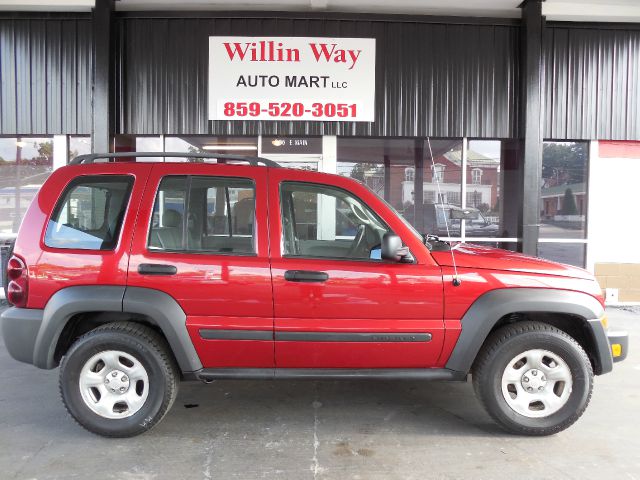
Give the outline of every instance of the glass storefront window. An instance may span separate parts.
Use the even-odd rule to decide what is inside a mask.
[[[471,241],[467,241],[469,244],[492,248],[498,248],[506,250],[514,251],[514,252],[518,251],[518,246],[519,246],[518,242],[503,241],[497,238],[495,241],[476,241],[471,239]]]
[[[539,242],[538,247],[538,256],[545,259],[558,262],[576,266],[584,268],[586,253],[586,243],[544,242]]]
[[[120,152],[134,151],[139,152],[167,152],[214,153],[253,156],[257,155],[257,137],[223,137],[200,135],[170,136],[149,136],[119,135],[114,139],[115,151]],[[165,157],[149,157],[136,160],[138,161],[163,161]],[[186,157],[181,160],[178,156],[170,161],[187,161]]]
[[[417,201],[415,206],[416,216],[413,222],[414,226],[420,231],[440,236],[440,237],[461,238],[461,220],[452,218],[452,211],[462,207],[462,168],[463,142],[459,139],[443,140],[431,139],[418,142],[416,146],[418,149],[422,148],[422,158],[417,158],[416,170],[422,165],[422,209]],[[420,178],[417,174],[415,178],[414,199],[416,200]]]
[[[178,152],[199,153],[206,151],[202,149],[202,145],[201,141],[192,140],[191,137],[164,137],[164,152]],[[180,160],[188,161],[186,158],[182,159],[174,158],[170,161],[182,161]]]
[[[163,145],[162,136],[146,136],[124,135],[117,135],[114,139],[114,152],[163,152]],[[146,157],[135,159],[139,162],[154,162],[163,161],[163,157]],[[130,159],[121,159],[121,161],[130,160],[128,161],[133,161],[133,157]]]
[[[588,165],[589,151],[587,142],[543,142],[543,162],[539,204],[540,212],[540,238],[549,240],[538,244],[538,255],[543,258],[581,267],[585,267],[585,243],[577,242],[566,243],[566,239],[586,240],[588,189]]]
[[[461,232],[461,221],[451,219],[451,210],[460,208],[462,204],[462,140],[458,139],[447,140],[418,138],[386,139],[358,138],[338,138],[337,165],[337,173],[361,181],[386,200],[407,220],[419,231],[446,237],[460,238]],[[449,226],[449,235],[447,235],[446,221]],[[431,157],[433,151],[433,162]]]
[[[0,239],[15,237],[25,212],[34,197],[52,170],[53,164],[53,137],[2,137],[0,141]]]
[[[470,241],[476,239],[496,245],[509,242],[508,249],[515,249],[517,245],[519,211],[518,207],[521,190],[519,179],[520,166],[518,143],[501,140],[468,140],[466,148],[466,171],[463,159],[464,143],[462,139],[398,139],[342,138],[338,137],[337,173],[361,180],[399,211],[418,231],[456,240]],[[458,219],[464,207],[466,216],[475,214],[474,218],[463,220]]]
[[[311,171],[318,171],[318,161],[284,161],[280,160],[279,162],[283,167]]]
[[[205,136],[166,136],[164,139],[164,152],[170,152],[215,153],[237,155],[253,156],[257,155],[257,137],[227,137]]]
[[[413,199],[415,168],[415,139],[344,138],[340,137],[337,143],[337,174],[353,178],[365,184],[373,191],[388,202],[402,215],[412,223],[414,216],[414,204]]]
[[[135,138],[135,151],[163,152],[162,137],[158,136],[146,137],[148,136],[139,136]]]
[[[564,239],[571,238],[582,239],[586,238],[586,224],[587,208],[588,144],[584,142],[544,142],[540,202],[540,216],[541,222],[540,237]]]
[[[502,219],[502,207],[500,187],[501,181],[501,141],[491,140],[472,140],[468,141],[467,160],[466,185],[466,209],[471,211],[475,219],[465,220],[465,237],[486,237],[493,238],[503,236]]]
[[[68,157],[67,161],[69,162],[78,156],[91,153],[91,136],[68,136]]]

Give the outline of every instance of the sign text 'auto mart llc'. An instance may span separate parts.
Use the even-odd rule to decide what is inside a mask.
[[[269,37],[210,37],[209,50],[209,119],[214,120],[306,120],[329,121],[374,121],[375,70],[375,39],[349,38]]]

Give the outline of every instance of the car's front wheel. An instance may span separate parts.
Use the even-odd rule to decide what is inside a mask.
[[[536,435],[549,435],[564,430],[575,422],[585,410],[590,400],[593,383],[593,372],[591,363],[582,347],[568,334],[550,325],[538,322],[520,322],[500,328],[490,336],[479,353],[473,369],[473,384],[478,398],[495,421],[508,431],[519,434]]]
[[[133,436],[147,431],[159,422],[169,410],[177,394],[179,375],[166,341],[149,327],[129,322],[116,322],[103,325],[85,334],[74,343],[62,360],[60,370],[60,390],[63,401],[68,411],[78,423],[88,430],[104,436],[115,437]]]

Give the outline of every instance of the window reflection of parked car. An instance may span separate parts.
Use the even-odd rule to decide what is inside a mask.
[[[444,237],[457,237],[461,236],[461,220],[465,218],[465,232],[466,236],[480,237],[495,237],[499,236],[499,225],[486,218],[479,209],[471,207],[463,208],[454,205],[446,204],[435,204],[425,204],[423,209],[424,221],[424,232],[433,235]],[[405,217],[413,224],[415,223],[410,213],[408,217],[405,211]]]
[[[480,210],[473,208],[466,208],[467,211],[477,212],[477,217],[473,219],[467,219],[465,225],[465,232],[466,236],[481,237],[499,237],[499,225],[493,222],[483,215]]]

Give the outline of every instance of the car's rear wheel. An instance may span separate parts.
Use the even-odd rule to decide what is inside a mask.
[[[62,360],[60,375],[60,390],[63,401],[68,411],[78,423],[88,430],[101,435],[113,437],[124,437],[133,436],[147,431],[159,422],[169,410],[177,394],[179,374],[165,340],[149,327],[129,322],[117,322],[104,325],[89,332],[75,342]]]
[[[520,322],[500,328],[488,338],[480,352],[473,368],[473,384],[478,398],[497,423],[512,433],[532,435],[549,435],[564,430],[575,422],[585,410],[590,400],[593,383],[592,365],[582,347],[568,334],[550,325],[538,322]]]

